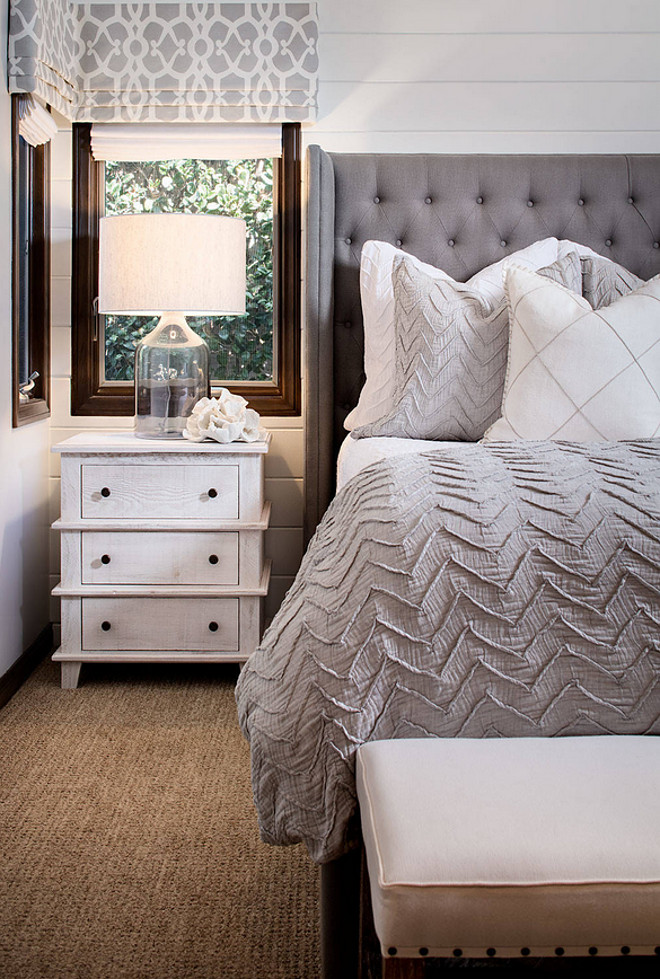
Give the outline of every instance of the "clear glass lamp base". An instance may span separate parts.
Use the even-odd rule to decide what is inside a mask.
[[[152,416],[136,416],[135,421],[135,433],[136,437],[146,439],[181,439],[186,425],[187,418],[159,418]]]
[[[189,328],[182,313],[168,312],[163,315],[156,328],[140,341],[136,350],[135,363],[136,418],[134,431],[137,437],[147,439],[181,439],[195,403],[208,394],[209,356],[207,343]]]

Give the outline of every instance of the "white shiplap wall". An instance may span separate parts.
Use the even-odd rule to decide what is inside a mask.
[[[540,152],[660,152],[660,3],[656,0],[526,0],[406,0],[319,0],[320,36],[320,110],[317,124],[305,131],[305,140],[339,152]],[[55,140],[53,172],[53,443],[85,427],[106,428],[107,419],[72,419],[69,412],[70,323],[71,150],[69,133],[63,131]],[[267,423],[275,438],[267,464],[267,493],[273,501],[273,528],[268,533],[267,546],[276,568],[268,604],[271,615],[296,572],[301,553],[303,438],[301,419],[271,419]],[[57,459],[51,461],[51,511],[55,515],[59,499]],[[59,562],[58,542],[53,538],[51,553],[51,581],[57,581]]]
[[[660,146],[660,4],[655,0],[551,0],[501,0],[495,4],[490,0],[319,0],[320,36],[320,111],[317,125],[307,133],[307,139],[337,152],[659,152]]]

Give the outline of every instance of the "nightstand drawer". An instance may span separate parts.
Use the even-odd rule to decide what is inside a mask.
[[[128,532],[86,531],[81,534],[81,580],[83,584],[224,585],[236,585],[239,581],[239,536],[237,532],[200,533],[170,532]]]
[[[82,468],[81,489],[81,516],[86,519],[144,519],[146,523],[151,519],[236,519],[239,515],[238,493],[239,487],[239,467],[235,465],[189,465],[174,463],[167,465],[84,464]]]
[[[236,651],[239,647],[239,602],[238,598],[210,599],[166,598],[109,598],[82,598],[82,650],[101,650],[228,651]]]

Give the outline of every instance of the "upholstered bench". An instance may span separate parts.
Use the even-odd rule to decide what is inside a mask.
[[[384,976],[418,975],[410,960],[428,957],[660,955],[660,737],[598,736],[593,737],[490,739],[417,739],[374,742],[360,747],[357,760],[357,783],[375,929],[381,946]]]

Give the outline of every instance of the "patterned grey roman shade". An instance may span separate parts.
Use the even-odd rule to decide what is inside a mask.
[[[251,3],[77,3],[70,0],[11,0],[8,73],[10,93],[30,92],[75,122],[159,121],[164,122],[279,122],[312,121],[316,114],[318,20],[315,2]]]

